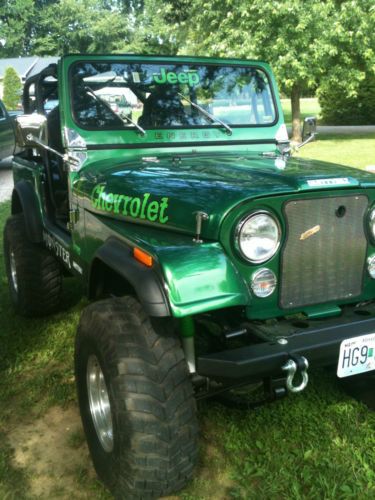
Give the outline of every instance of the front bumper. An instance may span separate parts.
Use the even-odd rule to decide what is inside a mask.
[[[281,368],[289,358],[304,356],[312,367],[334,365],[338,362],[340,345],[343,340],[375,332],[375,317],[360,318],[354,313],[341,318],[328,319],[305,329],[297,331],[286,337],[283,337],[285,344],[274,341],[263,342],[239,348],[213,353],[198,356],[196,366],[198,375],[212,378],[229,379],[238,379],[242,378],[259,379],[280,374]]]

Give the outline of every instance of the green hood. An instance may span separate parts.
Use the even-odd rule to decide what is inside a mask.
[[[107,161],[96,162],[83,169],[79,181],[79,190],[91,199],[87,207],[91,211],[117,218],[131,220],[135,222],[152,224],[158,227],[194,234],[196,225],[195,212],[200,211],[206,212],[210,216],[209,221],[204,223],[203,234],[206,238],[217,239],[222,219],[237,205],[255,198],[292,193],[349,188],[375,187],[375,174],[340,165],[297,158],[291,158],[285,161],[280,158],[263,157],[259,155],[246,156],[240,155],[216,155],[203,155],[178,157],[164,156],[135,159],[115,165]]]

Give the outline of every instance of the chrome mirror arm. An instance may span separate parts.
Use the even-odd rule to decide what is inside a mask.
[[[309,137],[299,144],[285,148],[282,152],[282,156],[290,156],[304,146],[314,140],[317,134],[318,133],[314,132]]]
[[[79,164],[79,160],[78,159],[73,157],[68,154],[63,154],[57,151],[46,144],[41,140],[36,137],[32,134],[27,134],[26,138],[31,144],[29,145],[35,144],[37,145],[43,149],[52,153],[63,159],[64,162],[70,163],[74,165],[78,165]]]

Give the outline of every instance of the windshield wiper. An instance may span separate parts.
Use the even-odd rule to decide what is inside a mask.
[[[85,90],[93,97],[99,102],[105,106],[114,114],[119,118],[120,118],[123,123],[131,123],[143,136],[146,135],[146,131],[140,126],[135,122],[127,116],[123,117],[113,111],[110,105],[103,99],[96,95],[94,91],[89,87],[85,85]]]
[[[140,126],[130,118],[126,115],[123,117],[119,115],[118,116],[125,122],[126,120],[130,123],[135,127],[137,128],[140,133],[144,136],[146,135],[146,131]],[[125,121],[124,119],[125,117]]]
[[[232,131],[231,127],[224,122],[207,111],[199,105],[193,102],[188,98],[182,94],[178,92],[178,95],[182,98],[186,100],[189,104],[200,112],[207,118],[214,123],[217,123],[221,125],[226,131],[227,135],[232,135]]]

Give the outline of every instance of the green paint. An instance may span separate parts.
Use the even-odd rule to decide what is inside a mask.
[[[160,68],[160,74],[155,73],[153,76],[155,83],[160,84],[166,84],[164,83],[174,84],[178,83],[183,84],[188,84],[191,88],[199,83],[200,79],[198,72],[194,70],[190,70],[185,72],[176,73],[172,71],[168,71],[164,68]]]
[[[156,258],[164,279],[172,314],[176,317],[184,317],[213,310],[240,306],[250,320],[280,317],[286,313],[279,306],[279,289],[267,299],[257,299],[248,291],[251,274],[259,267],[243,261],[234,250],[233,239],[237,222],[254,209],[271,210],[280,221],[283,237],[279,252],[266,265],[280,278],[282,248],[286,231],[282,205],[293,197],[304,198],[335,195],[341,193],[365,191],[371,205],[375,199],[375,175],[339,165],[291,157],[282,169],[278,168],[274,159],[262,156],[263,152],[271,153],[276,151],[275,137],[284,121],[276,84],[272,71],[266,63],[242,60],[189,57],[161,57],[112,54],[108,56],[84,55],[84,61],[143,63],[160,64],[152,84],[198,85],[199,73],[178,71],[178,64],[204,65],[209,64],[251,67],[255,65],[268,73],[278,112],[277,122],[271,125],[234,127],[232,136],[227,136],[216,124],[192,127],[149,129],[144,137],[131,127],[116,130],[104,129],[92,130],[80,128],[72,116],[69,71],[71,65],[83,59],[80,55],[64,56],[58,64],[58,75],[61,116],[61,125],[79,133],[89,146],[84,167],[79,173],[71,174],[72,196],[79,198],[80,222],[75,228],[72,240],[79,243],[81,250],[80,263],[88,270],[99,248],[110,238],[117,238],[131,245],[139,245]],[[39,186],[39,172],[32,163],[18,157],[19,167],[14,170],[15,181],[24,180]],[[309,178],[330,178],[349,177],[350,183],[346,190],[330,186],[323,189],[313,189],[306,184]],[[302,312],[321,317],[335,313],[338,307],[354,300],[348,298],[328,307],[323,304]],[[211,217],[202,226],[203,245],[194,244],[196,221],[194,213],[199,210],[207,212]],[[375,296],[375,281],[366,274],[363,279],[363,293],[355,301],[373,300]],[[40,210],[46,219],[43,188],[37,187]],[[375,245],[369,240],[367,257],[375,253]],[[108,217],[98,217],[98,213],[105,213]],[[85,285],[89,279],[86,274],[83,278]],[[118,218],[127,216],[126,223]],[[301,312],[301,308],[287,313]],[[156,161],[148,161],[152,156]]]
[[[193,316],[187,316],[180,319],[180,333],[183,338],[187,338],[192,337],[195,335],[195,328],[194,321],[192,317]]]
[[[169,197],[163,197],[160,201],[154,200],[149,202],[150,193],[145,193],[141,198],[134,196],[121,195],[112,193],[113,192],[106,193],[104,185],[98,185],[94,187],[91,196],[91,201],[93,208],[116,214],[120,214],[134,218],[146,219],[152,222],[157,221],[164,225],[170,217],[166,214],[168,207]]]

